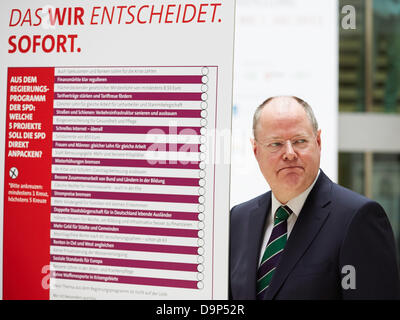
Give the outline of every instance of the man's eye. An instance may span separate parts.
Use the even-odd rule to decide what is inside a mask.
[[[280,142],[274,142],[270,143],[270,146],[273,147],[278,147],[282,145],[282,143]]]
[[[302,144],[308,142],[304,139],[299,139],[295,141],[294,144]]]

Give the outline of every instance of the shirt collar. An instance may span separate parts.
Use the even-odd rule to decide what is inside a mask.
[[[297,218],[309,194],[316,182],[319,176],[320,172],[320,170],[319,169],[316,177],[312,184],[302,193],[289,201],[285,204],[294,212],[292,213],[296,215],[296,219]],[[278,208],[279,207],[283,205],[276,199],[273,192],[270,193],[272,193],[271,197],[272,201],[271,204],[271,208],[272,216],[273,216]]]

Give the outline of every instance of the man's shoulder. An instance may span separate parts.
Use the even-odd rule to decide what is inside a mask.
[[[376,202],[368,198],[361,194],[349,189],[334,182],[321,171],[320,177],[314,187],[315,188],[314,193],[318,196],[322,196],[326,199],[328,199],[333,202],[334,206],[339,209],[340,208],[356,209],[363,206],[368,203],[374,203]],[[329,192],[323,192],[325,191],[319,192],[321,189]]]
[[[347,207],[358,208],[356,207],[361,207],[368,203],[372,202],[376,202],[375,201],[368,198],[361,194],[340,185],[335,183],[333,183],[332,194],[333,200],[335,204],[339,205],[343,205]]]
[[[258,207],[262,204],[266,202],[271,196],[271,190],[267,192],[262,194],[256,197],[236,205],[231,208],[231,214],[236,214],[242,212],[249,212],[254,209]]]
[[[331,215],[332,221],[341,221],[340,224],[349,225],[354,222],[360,223],[361,220],[364,223],[370,221],[375,221],[380,218],[384,217],[387,219],[385,211],[381,205],[376,201],[366,197],[363,195],[333,182],[331,196]]]
[[[235,228],[243,229],[250,221],[254,218],[253,213],[261,214],[267,210],[268,202],[272,196],[270,191],[249,200],[233,206],[230,212],[230,222],[231,230],[235,230]]]

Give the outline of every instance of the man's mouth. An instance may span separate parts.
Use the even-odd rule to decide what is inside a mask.
[[[278,174],[279,173],[282,171],[286,170],[290,170],[299,169],[304,170],[304,168],[300,166],[286,166],[288,167],[284,167],[278,170]]]

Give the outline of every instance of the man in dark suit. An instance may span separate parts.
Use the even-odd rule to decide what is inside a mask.
[[[253,150],[261,171],[272,190],[231,209],[230,241],[230,299],[400,299],[399,272],[393,233],[385,212],[379,204],[332,182],[320,169],[321,133],[311,107],[298,97],[270,97],[256,110],[253,121]]]

